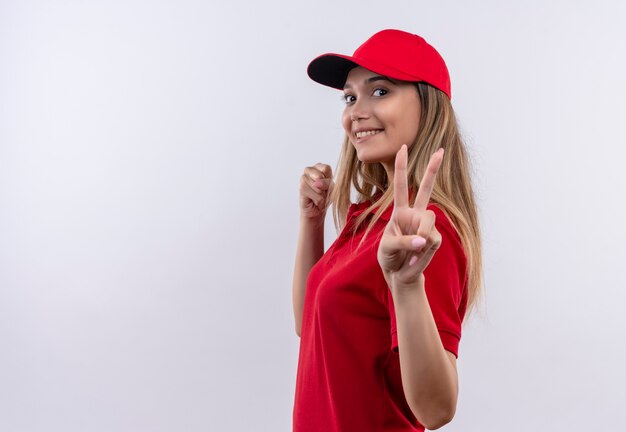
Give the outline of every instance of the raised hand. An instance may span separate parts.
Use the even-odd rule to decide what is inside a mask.
[[[435,214],[427,208],[435,181],[436,175],[443,159],[444,151],[442,147],[432,155],[423,177],[413,206],[409,206],[408,197],[407,172],[407,146],[403,145],[396,155],[394,175],[394,206],[391,217],[383,233],[378,250],[377,258],[387,282],[407,286],[413,285],[423,276],[423,272],[441,243],[441,235],[435,227]]]
[[[300,201],[301,216],[308,219],[324,219],[326,212],[329,205],[329,196],[334,186],[332,178],[332,170],[330,166],[325,164],[318,163],[313,166],[306,167],[300,181]]]

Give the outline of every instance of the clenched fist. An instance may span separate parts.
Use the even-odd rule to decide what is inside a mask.
[[[318,163],[313,166],[306,167],[300,181],[300,202],[301,216],[310,219],[324,219],[326,211],[330,203],[329,197],[334,185],[332,177],[332,170],[330,166],[325,164]]]

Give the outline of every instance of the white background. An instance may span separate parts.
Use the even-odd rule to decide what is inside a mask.
[[[482,310],[466,322],[459,357],[460,396],[456,416],[444,431],[615,431],[623,429],[623,405],[626,400],[624,290],[626,251],[625,161],[626,73],[626,5],[620,1],[431,2],[331,1],[52,1],[0,0],[0,431],[290,431],[299,341],[293,327],[291,283],[298,225],[298,181],[304,167],[321,161],[335,167],[342,138],[340,92],[316,84],[305,75],[311,58],[326,52],[350,53],[372,34],[384,28],[398,28],[421,34],[443,54],[451,72],[453,101],[472,158],[484,240],[486,295]],[[337,235],[328,214],[326,245]]]

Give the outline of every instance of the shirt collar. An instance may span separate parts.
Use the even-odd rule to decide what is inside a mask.
[[[357,217],[367,209],[372,203],[376,201],[382,196],[382,192],[376,193],[371,200],[367,200],[360,203],[354,203],[350,205],[349,212],[350,217]],[[390,220],[394,205],[393,200],[388,208],[384,210],[380,217],[380,219],[388,222]],[[372,210],[371,215],[372,215],[379,209],[376,207]],[[409,197],[411,196],[412,188],[409,188]]]

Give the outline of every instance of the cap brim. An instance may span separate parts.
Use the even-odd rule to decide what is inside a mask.
[[[423,80],[419,77],[413,76],[397,70],[389,66],[376,63],[370,60],[365,60],[340,54],[332,53],[328,53],[319,56],[310,62],[307,68],[307,74],[313,80],[319,83],[336,89],[343,90],[348,74],[353,67],[361,66],[367,69],[385,76],[399,80],[416,82]]]
[[[351,57],[339,54],[332,53],[328,53],[319,56],[310,62],[307,68],[307,75],[313,80],[321,84],[337,89],[342,90],[348,75],[349,71],[360,64],[355,63]]]

